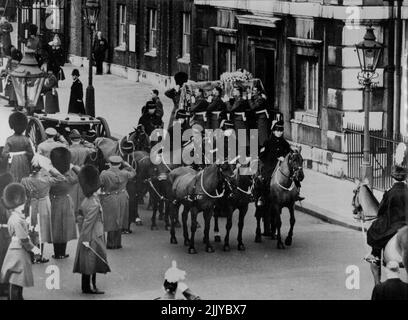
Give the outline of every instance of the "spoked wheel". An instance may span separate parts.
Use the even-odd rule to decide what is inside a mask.
[[[26,136],[30,138],[31,142],[32,141],[35,148],[37,150],[39,144],[43,142],[46,138],[45,130],[43,125],[39,119],[34,117],[30,117],[26,131]]]
[[[99,117],[95,118],[98,119],[100,122],[101,123],[97,125],[96,128],[97,137],[101,137],[112,138],[111,136],[111,132],[108,124],[105,118]]]

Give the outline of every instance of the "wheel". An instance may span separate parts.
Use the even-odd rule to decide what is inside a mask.
[[[97,137],[104,137],[111,138],[111,134],[109,126],[105,118],[99,117],[95,118],[98,119],[100,122],[100,124],[96,126]]]
[[[45,130],[43,125],[41,121],[37,118],[33,117],[30,117],[26,131],[26,136],[30,138],[31,142],[32,141],[35,148],[37,150],[39,144],[43,142],[46,138]]]

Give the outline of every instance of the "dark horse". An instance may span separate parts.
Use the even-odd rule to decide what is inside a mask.
[[[362,222],[362,230],[364,233],[364,221],[368,221],[377,217],[379,203],[372,191],[369,187],[366,182],[358,182],[355,190],[352,202],[354,217]],[[401,267],[404,267],[408,275],[408,226],[405,226],[400,229],[394,237],[390,239],[385,248],[383,254],[383,263],[386,264],[390,261],[397,261]],[[381,267],[378,274],[375,272],[373,264],[370,264],[371,269],[374,279],[375,284],[379,283],[381,279]]]
[[[210,253],[214,251],[209,239],[210,223],[214,208],[215,201],[223,197],[225,189],[225,182],[232,174],[231,166],[226,163],[221,165],[217,164],[213,164],[198,172],[189,167],[183,167],[177,168],[171,171],[169,176],[172,183],[173,198],[179,203],[173,212],[173,216],[178,213],[179,205],[182,203],[184,207],[182,215],[184,244],[189,247],[188,253],[192,254],[197,253],[195,246],[195,234],[197,227],[197,216],[199,212],[203,211],[205,224],[204,231],[204,242],[206,245],[206,251]],[[175,233],[175,218],[171,218],[171,244],[177,244]],[[188,234],[187,221],[188,212],[191,212],[191,238]],[[218,191],[221,187],[223,190],[221,193]]]
[[[255,183],[254,176],[249,174],[240,174],[240,166],[238,166],[234,171],[234,175],[227,182],[230,192],[221,199],[217,200],[214,212],[214,231],[215,235],[214,242],[221,242],[221,238],[219,233],[218,218],[226,215],[227,220],[226,227],[226,234],[224,240],[224,251],[230,251],[229,239],[230,231],[232,227],[232,219],[233,213],[237,208],[239,212],[238,229],[238,235],[237,239],[238,243],[238,250],[243,251],[246,249],[242,239],[245,217],[248,210],[248,204],[254,201],[253,194]]]
[[[303,159],[299,150],[295,150],[287,155],[282,163],[278,163],[271,177],[269,194],[266,213],[269,216],[264,218],[272,222],[272,233],[273,235],[276,228],[277,234],[277,249],[284,249],[285,247],[281,239],[281,227],[282,223],[281,218],[281,212],[284,207],[288,208],[290,213],[290,230],[284,244],[288,246],[292,245],[293,231],[295,223],[294,207],[299,190],[296,184],[304,180],[303,165]],[[257,216],[257,225],[255,242],[261,242],[261,237],[260,222],[261,216]]]

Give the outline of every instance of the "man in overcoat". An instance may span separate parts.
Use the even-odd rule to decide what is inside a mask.
[[[408,187],[406,181],[407,177],[407,173],[406,169],[400,166],[397,165],[393,167],[392,175],[394,182],[393,187],[384,193],[383,198],[379,206],[377,217],[378,217],[371,225],[367,233],[367,242],[372,248],[372,253],[364,259],[371,263],[371,267],[376,283],[379,283],[380,279],[380,267],[381,253],[391,238],[397,233],[399,229],[406,225],[408,220]]]
[[[71,91],[70,96],[68,113],[80,114],[84,115],[86,114],[83,99],[83,86],[80,80],[79,81],[80,74],[78,69],[74,69],[72,72],[73,83],[71,87]]]
[[[38,149],[38,153],[43,156],[49,158],[52,150],[59,147],[64,147],[68,148],[68,143],[63,136],[58,134],[58,133],[55,128],[50,127],[45,130],[46,136],[47,137],[45,141],[39,144]]]
[[[97,71],[96,72],[97,75],[102,75],[103,73],[103,62],[105,58],[105,52],[107,51],[108,47],[108,43],[106,39],[102,36],[102,32],[98,31],[95,39],[93,45],[93,53],[96,64]]]

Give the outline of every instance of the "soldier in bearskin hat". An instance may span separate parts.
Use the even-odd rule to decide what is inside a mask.
[[[176,110],[179,108],[180,99],[181,95],[181,89],[184,84],[188,81],[188,76],[186,73],[182,72],[177,72],[174,77],[176,84],[175,88],[170,89],[165,92],[165,95],[173,101],[174,105],[170,118],[168,128],[172,126],[175,115]]]
[[[10,283],[9,296],[9,300],[23,300],[23,287],[32,287],[34,284],[30,252],[36,255],[40,254],[40,249],[33,245],[29,237],[28,230],[28,225],[25,219],[24,208],[27,200],[26,191],[23,185],[16,183],[12,183],[6,187],[3,193],[2,201],[5,208],[11,211],[11,215],[8,221],[8,228],[11,240],[1,271],[0,283]]]
[[[395,165],[392,170],[393,186],[387,191],[384,194],[378,210],[377,218],[371,225],[367,233],[367,242],[372,248],[371,254],[367,255],[365,259],[371,263],[371,268],[373,272],[376,284],[380,282],[380,267],[381,253],[390,239],[397,233],[399,229],[406,225],[408,220],[408,187],[406,182],[407,178],[407,169],[399,165]]]
[[[7,138],[2,154],[2,158],[8,158],[9,167],[8,170],[13,176],[15,182],[20,182],[23,177],[29,176],[31,167],[31,161],[34,155],[34,150],[31,142],[29,138],[23,135],[23,134],[27,127],[28,121],[26,115],[20,112],[15,112],[10,115],[9,120],[10,128],[14,131],[13,135]]]
[[[73,201],[70,194],[73,187],[78,181],[77,172],[78,174],[80,168],[76,166],[71,166],[71,153],[66,147],[57,147],[52,150],[50,156],[52,164],[57,171],[57,176],[63,177],[59,181],[52,186],[50,190],[51,206],[51,220],[52,242],[54,246],[54,259],[64,259],[70,256],[66,254],[67,242],[72,240],[77,239],[76,225],[76,221]]]
[[[97,192],[101,185],[100,182],[98,169],[91,165],[86,165],[80,171],[78,175],[79,183],[84,194],[85,198],[80,207],[80,213],[78,217],[78,222],[80,233],[77,248],[73,272],[82,274],[82,292],[86,294],[103,294],[104,292],[99,290],[96,286],[96,273],[100,273],[105,274],[111,270],[107,262],[106,246],[104,236],[103,216],[102,207]],[[91,275],[92,279],[93,288],[90,287]]]

